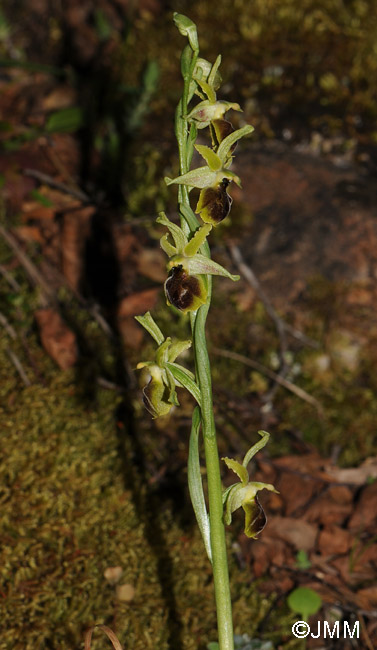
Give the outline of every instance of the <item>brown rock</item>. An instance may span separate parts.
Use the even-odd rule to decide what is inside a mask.
[[[43,347],[60,368],[64,370],[71,368],[76,363],[78,356],[78,350],[75,335],[64,322],[58,312],[50,308],[46,308],[35,311],[35,316],[39,329],[40,336]]]

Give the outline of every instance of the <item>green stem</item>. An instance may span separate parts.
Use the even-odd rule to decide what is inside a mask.
[[[208,294],[207,303],[191,316],[191,322],[197,382],[199,386],[201,395],[201,418],[207,474],[208,499],[210,528],[210,536],[218,628],[218,638],[220,650],[234,650],[232,612],[227,554],[223,516],[222,487],[216,433],[213,410],[212,387],[210,363],[208,355],[205,331],[206,319],[210,305],[212,281],[209,274],[207,280]],[[186,117],[188,110],[188,103],[191,99],[188,92],[190,81],[198,54],[194,52],[190,68],[190,74],[184,78],[184,89],[183,96],[177,108],[175,127],[179,150],[180,168],[180,173],[184,175],[188,170],[187,149],[188,125]],[[191,232],[195,230],[194,224],[196,219],[191,209],[187,187],[180,185],[178,200],[190,217],[188,225],[187,217],[181,221],[183,226]],[[202,252],[210,257],[209,248],[205,245]]]
[[[197,379],[201,393],[201,415],[207,473],[207,479],[211,546],[218,628],[219,646],[220,650],[233,650],[234,646],[233,637],[232,612],[228,566],[223,513],[222,490],[216,434],[213,410],[211,373],[205,334],[205,324],[210,302],[199,309],[194,322],[193,335],[197,372]]]

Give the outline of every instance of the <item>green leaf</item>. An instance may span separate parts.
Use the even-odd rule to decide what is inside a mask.
[[[289,595],[287,601],[288,605],[292,611],[303,616],[303,620],[307,620],[312,615],[316,614],[320,609],[322,605],[322,600],[318,593],[313,590],[312,588],[300,587],[292,591]]]
[[[254,131],[254,127],[250,125],[246,125],[240,129],[234,131],[225,138],[224,138],[218,148],[217,153],[219,157],[222,161],[225,161],[232,146],[240,139],[245,136],[250,134]]]
[[[311,567],[312,565],[305,550],[299,550],[296,555],[296,567],[301,570],[305,570]]]
[[[202,478],[200,470],[199,443],[199,435],[201,422],[199,409],[196,407],[193,413],[192,424],[189,446],[188,467],[188,483],[190,495],[194,511],[203,540],[209,560],[212,562],[212,555],[210,539],[210,525],[203,491]]]
[[[161,331],[155,322],[149,311],[142,316],[136,316],[135,318],[148,332],[156,342],[159,346],[164,342],[164,337]]]
[[[46,131],[50,133],[57,132],[73,132],[79,129],[83,125],[84,119],[82,108],[77,107],[72,107],[64,109],[55,112],[50,115],[47,121],[46,127]]]
[[[219,644],[216,642],[209,642],[211,643],[207,644],[207,650],[219,650]]]
[[[217,171],[221,169],[222,163],[218,155],[209,147],[205,145],[195,145],[196,149],[205,160],[207,164],[212,171]]]

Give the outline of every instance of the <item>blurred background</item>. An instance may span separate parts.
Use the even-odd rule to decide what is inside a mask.
[[[173,25],[173,11],[184,13],[197,23],[202,56],[212,62],[222,53],[220,99],[239,103],[244,112],[228,115],[236,128],[248,123],[256,128],[250,139],[238,145],[234,165],[244,187],[228,189],[234,200],[231,215],[212,234],[213,257],[242,278],[238,284],[217,278],[208,329],[220,454],[241,458],[263,428],[271,432],[271,442],[255,462],[255,479],[275,484],[280,494],[260,495],[270,522],[258,541],[245,539],[238,517],[228,534],[236,634],[247,635],[248,648],[302,648],[291,632],[292,623],[303,614],[288,599],[294,589],[304,585],[319,594],[321,607],[312,620],[361,622],[358,642],[344,639],[343,648],[374,648],[377,634],[376,449],[376,398],[377,154],[377,15],[374,0],[234,0],[165,2],[161,0],[37,0],[4,2],[0,14],[1,153],[0,282],[1,425],[2,429],[0,611],[4,626],[0,649],[68,649],[82,647],[85,628],[101,622],[113,628],[127,649],[203,650],[216,636],[211,577],[188,498],[186,462],[192,400],[181,390],[181,406],[162,419],[152,420],[141,404],[142,377],[133,371],[139,361],[153,358],[154,345],[133,318],[150,309],[164,334],[188,338],[188,320],[166,308],[162,287],[166,274],[166,259],[158,244],[163,231],[154,223],[159,210],[176,219],[176,194],[162,180],[179,172],[173,127],[175,109],[181,93],[180,54],[185,41]],[[332,648],[340,640],[308,640],[308,648]],[[232,481],[224,466],[224,484]],[[94,650],[107,641],[93,641]]]

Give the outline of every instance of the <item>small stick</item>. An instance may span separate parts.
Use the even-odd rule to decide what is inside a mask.
[[[81,201],[86,203],[90,203],[92,202],[89,196],[80,189],[72,188],[65,184],[56,180],[50,176],[44,173],[37,170],[31,169],[24,169],[24,175],[34,178],[44,184],[48,185],[76,198]]]
[[[238,247],[233,244],[228,245],[228,249],[235,264],[248,283],[254,288],[262,302],[268,314],[275,324],[280,339],[284,330],[290,333],[295,338],[309,346],[318,349],[320,344],[305,335],[295,328],[283,321],[278,315],[267,295],[266,295],[253,271],[245,262]],[[283,337],[283,343],[285,343],[285,339]]]
[[[34,264],[22,250],[14,236],[3,227],[0,225],[0,234],[13,251],[29,277],[35,286],[39,286],[41,288],[44,295],[40,297],[40,301],[43,307],[48,306],[49,302],[56,303],[56,297],[54,292],[45,281],[42,275]]]
[[[10,359],[15,367],[21,378],[26,386],[30,386],[32,384],[31,383],[25,372],[21,363],[19,359],[15,353],[9,348],[7,348],[6,351]]]
[[[18,292],[21,288],[19,284],[13,277],[5,268],[3,265],[0,265],[0,273],[5,279],[12,288],[13,290]]]
[[[9,335],[13,340],[17,339],[17,334],[15,330],[4,315],[0,311],[0,324],[2,325]]]
[[[271,370],[262,364],[243,355],[233,352],[216,348],[211,348],[211,352],[220,356],[234,360],[255,369],[293,393],[301,399],[307,402],[316,408],[320,416],[323,416],[323,409],[320,403],[316,399],[311,396],[304,390],[280,375]]]

